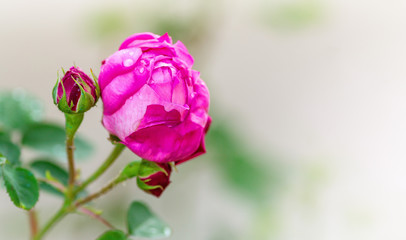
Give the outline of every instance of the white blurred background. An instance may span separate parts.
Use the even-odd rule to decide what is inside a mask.
[[[95,202],[94,206],[105,209],[105,216],[121,228],[125,228],[125,211],[131,200],[142,199],[173,228],[172,240],[317,240],[406,239],[406,66],[406,2],[397,0],[323,0],[250,0],[195,1],[177,0],[100,1],[2,0],[0,6],[0,90],[22,88],[44,101],[47,120],[62,123],[63,117],[52,103],[51,92],[58,69],[75,64],[83,69],[93,68],[98,73],[101,60],[113,53],[125,37],[135,32],[149,31],[161,34],[166,31],[184,42],[195,57],[195,69],[200,71],[211,91],[214,122],[225,124],[251,157],[245,160],[259,165],[273,181],[258,184],[262,197],[244,196],[250,193],[224,180],[224,170],[218,170],[222,158],[210,153],[180,166],[171,184],[159,200],[148,196],[130,182]],[[89,175],[111,148],[101,123],[102,102],[87,114],[80,132],[94,143],[97,150],[91,160],[79,163],[84,177]],[[0,194],[0,239],[28,239],[28,222],[25,212],[14,207],[3,188]],[[104,226],[84,216],[73,215],[67,217],[50,232],[46,239],[94,239],[105,230]],[[41,224],[59,207],[59,199],[43,193],[38,208]],[[117,164],[99,181],[90,187],[94,190],[114,175],[127,162],[137,158],[127,150]],[[22,156],[30,159],[29,151]]]

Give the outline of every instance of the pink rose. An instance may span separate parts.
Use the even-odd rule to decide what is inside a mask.
[[[204,136],[210,124],[211,120],[208,114],[209,104],[209,92],[205,84],[199,77],[199,72],[192,70],[193,59],[184,45],[179,41],[173,45],[168,33],[161,36],[150,33],[139,33],[131,36],[122,43],[118,51],[103,61],[99,78],[102,100],[104,104],[103,125],[110,133],[117,136],[129,149],[142,158],[151,161],[162,163],[174,161],[180,163],[199,155],[205,153]]]

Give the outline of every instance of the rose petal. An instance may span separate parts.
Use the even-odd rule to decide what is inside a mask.
[[[192,67],[194,63],[194,59],[193,58],[189,53],[186,47],[181,41],[177,41],[174,45],[176,53],[177,56],[185,62],[188,66],[188,67]]]
[[[109,85],[104,88],[101,94],[102,99],[104,104],[104,114],[110,115],[117,111],[125,102],[128,98],[135,94],[145,84],[146,84],[149,77],[149,71],[145,67],[142,73],[138,67],[133,71],[125,74],[119,75],[112,80]]]
[[[167,112],[174,110],[178,111],[180,115],[182,121],[186,116],[189,110],[187,107],[163,101],[160,97],[151,87],[147,85],[143,85],[139,91],[125,101],[121,108],[116,111],[112,114],[108,115],[104,113],[103,119],[103,123],[107,130],[117,136],[122,140],[123,140],[132,133],[136,131],[140,124],[142,119],[146,112],[147,107],[150,105],[162,105]]]
[[[167,125],[165,126],[172,127],[178,125],[181,121],[181,117],[179,112],[178,111],[174,109],[169,112],[165,111],[164,107],[160,105],[149,105],[137,130],[155,125]]]
[[[103,89],[116,77],[122,74],[128,73],[134,69],[138,60],[142,53],[141,49],[137,48],[132,48],[130,49],[124,49],[116,52],[105,60],[105,63],[101,66],[101,70],[100,72],[98,81],[101,89]]]
[[[197,149],[194,153],[187,157],[183,159],[176,161],[176,165],[180,164],[191,159],[199,156],[205,153],[206,153],[205,142],[204,135],[202,135],[199,147]],[[211,124],[212,119],[209,117],[206,125],[204,129],[204,133],[207,133]]]
[[[144,32],[146,33],[138,33],[134,34],[129,37],[123,42],[119,48],[119,50],[126,49],[124,48],[132,47],[131,44],[134,44],[146,42],[149,40],[157,41],[156,39],[160,36],[149,32]]]
[[[124,144],[131,150],[139,156],[150,161],[159,162],[170,162],[175,158],[174,154],[178,152],[181,142],[181,137],[175,130],[164,125],[157,125],[150,127],[141,129],[135,132],[125,139]]]

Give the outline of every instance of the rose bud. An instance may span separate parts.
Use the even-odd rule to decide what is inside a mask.
[[[139,188],[150,194],[155,195],[153,196],[159,197],[165,189],[170,183],[171,168],[170,164],[166,163],[158,163],[142,160],[139,170],[137,181]]]
[[[161,163],[174,162],[178,164],[197,156],[205,152],[204,137],[211,121],[208,114],[209,104],[209,92],[205,84],[201,79],[198,72],[192,69],[193,59],[184,45],[179,41],[174,44],[168,34],[161,36],[150,33],[139,33],[131,36],[122,43],[118,51],[103,61],[99,77],[99,81],[104,108],[102,121],[105,128],[112,134],[118,137],[129,149],[142,158],[151,161]]]
[[[62,112],[69,113],[83,113],[87,111],[94,106],[98,99],[99,95],[99,89],[96,80],[93,80],[87,75],[77,67],[71,67],[64,75],[60,80],[58,76],[57,82],[54,87],[53,92],[53,98],[54,102]]]

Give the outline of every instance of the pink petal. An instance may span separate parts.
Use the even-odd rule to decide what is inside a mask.
[[[190,67],[192,67],[193,63],[194,63],[194,59],[193,58],[189,53],[186,47],[181,41],[177,41],[174,45],[176,53],[177,56],[181,59]]]
[[[172,127],[177,125],[181,122],[181,118],[180,113],[176,110],[174,109],[168,112],[166,111],[162,105],[149,105],[139,126],[138,129],[140,129],[156,125],[165,125],[169,127]]]
[[[176,165],[180,164],[186,161],[199,156],[205,153],[206,153],[205,142],[204,135],[202,135],[200,144],[196,151],[189,156],[183,159],[176,161]],[[204,133],[208,133],[206,132],[208,131],[212,121],[210,117],[209,117],[206,125],[204,129]]]
[[[156,40],[160,36],[149,32],[145,32],[143,33],[138,33],[134,34],[129,37],[123,42],[119,48],[119,50],[126,49],[124,48],[132,47],[129,45],[133,44],[146,42],[146,40]]]
[[[171,44],[172,44],[172,40],[170,36],[169,37],[168,33],[163,34],[160,38],[159,36],[158,40],[162,42],[165,41]]]
[[[140,90],[143,85],[146,84],[149,77],[149,70],[141,66],[134,69],[134,71],[119,75],[112,80],[109,85],[102,89],[101,95],[104,105],[104,114],[110,115],[117,111],[125,102],[126,100]],[[142,73],[140,70],[141,67]]]
[[[173,103],[180,104],[182,105],[187,103],[188,97],[188,89],[187,89],[185,81],[176,77],[177,78],[173,78],[172,85],[173,90],[172,93],[172,98],[171,100]]]
[[[116,52],[105,60],[104,64],[101,66],[101,70],[99,76],[99,84],[102,91],[116,76],[127,73],[133,70],[138,60],[142,53],[140,48],[133,48],[121,50]]]
[[[171,102],[172,94],[172,82],[171,84],[172,76],[172,72],[170,68],[168,67],[160,67],[153,70],[151,77],[148,83],[152,89],[154,89],[157,94],[161,96],[161,99],[168,102]]]
[[[161,101],[158,95],[147,85],[143,85],[139,91],[125,101],[121,108],[116,111],[112,114],[108,115],[104,113],[103,119],[103,123],[107,130],[117,136],[122,140],[135,131],[140,123],[142,118],[146,111],[148,105],[155,104],[159,104]],[[105,105],[108,101],[103,100]]]
[[[173,155],[177,153],[179,149],[181,141],[181,137],[175,130],[164,125],[158,125],[150,127],[141,129],[135,132],[125,139],[124,144],[131,150],[139,156],[144,159],[151,161],[163,163],[164,162],[169,162],[174,159]]]
[[[117,136],[122,140],[137,130],[144,116],[149,105],[162,105],[167,112],[174,110],[178,111],[180,115],[181,121],[187,116],[189,108],[185,106],[174,104],[169,102],[163,101],[160,97],[151,87],[146,84],[141,87],[141,89],[132,96],[128,98],[121,108],[110,115],[104,114],[103,119],[103,123],[107,130]]]

